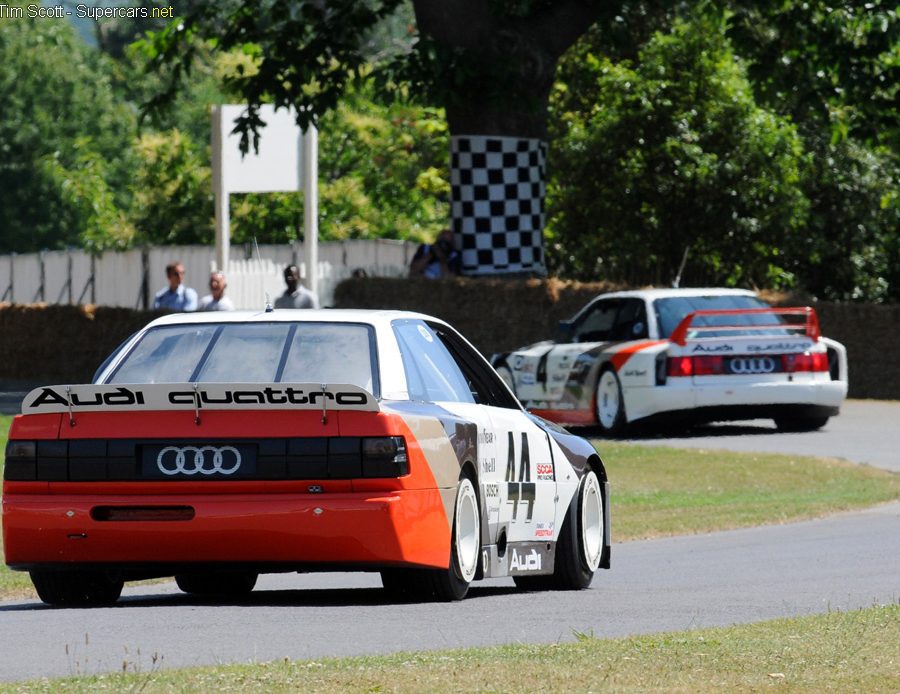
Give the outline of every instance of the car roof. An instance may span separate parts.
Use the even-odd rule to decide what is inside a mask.
[[[322,322],[363,323],[379,326],[385,326],[398,319],[417,319],[445,323],[439,319],[427,315],[409,311],[395,310],[341,309],[277,309],[269,311],[211,311],[167,314],[150,322],[146,327],[187,324],[218,323],[287,322]]]
[[[640,298],[650,300],[664,298],[710,296],[756,296],[755,292],[744,289],[722,288],[648,288],[620,291],[602,294],[595,298]]]

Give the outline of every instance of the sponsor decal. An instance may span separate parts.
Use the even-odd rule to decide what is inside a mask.
[[[691,351],[694,353],[700,352],[709,353],[732,352],[736,349],[731,345],[726,344],[712,345],[697,344]]]
[[[484,491],[486,498],[499,498],[500,494],[499,484],[496,483],[484,484]]]
[[[552,463],[539,463],[537,466],[537,480],[555,480],[554,471],[554,467]]]
[[[496,463],[495,458],[482,458],[482,471],[485,473],[494,473],[496,470]]]
[[[518,551],[514,548],[511,553],[509,568],[509,572],[516,571],[522,572],[533,571],[540,571],[542,567],[542,558],[536,549],[532,549],[530,553],[520,555]]]
[[[554,529],[554,523],[538,523],[535,533],[535,538],[552,538]]]
[[[551,377],[551,381],[555,383],[565,382],[569,380],[569,376],[567,371],[558,372],[554,373]]]
[[[810,343],[790,343],[780,342],[782,343],[768,344],[764,345],[752,344],[747,346],[747,352],[802,352],[809,348]]]
[[[642,377],[647,375],[647,371],[645,370],[632,369],[625,371],[623,375],[626,377]]]
[[[520,383],[524,385],[535,385],[536,381],[535,375],[531,373],[522,373],[520,377]]]
[[[420,324],[418,326],[418,330],[421,335],[427,342],[432,343],[433,341],[433,337],[429,330],[424,326]]]

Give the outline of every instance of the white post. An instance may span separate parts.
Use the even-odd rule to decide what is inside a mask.
[[[223,171],[223,157],[222,108],[218,105],[212,105],[211,149],[212,178],[215,206],[215,256],[218,269],[227,272],[230,252],[230,224],[229,191],[225,190]]]
[[[304,235],[305,257],[308,289],[318,296],[318,198],[317,185],[318,181],[317,142],[317,130],[315,126],[309,125],[303,136],[303,173],[302,177],[304,193]]]

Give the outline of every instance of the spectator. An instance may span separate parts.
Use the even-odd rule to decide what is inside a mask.
[[[430,279],[437,279],[452,276],[459,275],[461,270],[461,255],[455,246],[453,230],[445,229],[438,236],[434,244],[420,244],[410,264],[410,277],[421,276]]]
[[[230,311],[235,309],[234,304],[229,298],[224,296],[225,289],[227,285],[224,275],[220,270],[211,272],[209,281],[210,293],[202,298],[199,303],[199,311]]]
[[[183,265],[177,261],[173,261],[166,266],[166,273],[170,287],[162,289],[155,294],[153,305],[154,309],[166,309],[174,311],[190,312],[197,310],[198,299],[196,291],[182,283],[185,273]]]
[[[301,285],[299,268],[293,264],[286,267],[284,271],[284,279],[286,286],[284,294],[277,298],[275,304],[275,308],[294,308],[298,309],[309,308],[320,308],[316,294]]]

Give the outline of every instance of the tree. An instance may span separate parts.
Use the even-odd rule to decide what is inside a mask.
[[[131,141],[136,122],[133,112],[116,99],[106,74],[104,58],[85,47],[67,21],[22,18],[0,21],[0,127],[0,206],[4,217],[0,251],[29,251],[78,244],[93,248],[128,243],[132,232],[121,211],[128,208],[133,157]]]
[[[671,31],[655,33],[634,61],[615,62],[595,53],[592,43],[586,40],[567,56],[560,70],[561,83],[553,105],[554,122],[559,128],[551,154],[555,173],[550,193],[552,259],[558,273],[587,279],[604,278],[636,284],[670,284],[676,277],[685,252],[690,253],[685,281],[700,284],[783,286],[793,281],[780,250],[805,222],[806,203],[800,185],[804,162],[800,137],[787,121],[756,105],[745,71],[730,49],[722,16],[715,12],[674,21]]]
[[[470,141],[459,144],[463,156],[451,158],[453,224],[463,236],[463,263],[472,273],[493,272],[500,268],[531,272],[543,270],[541,240],[543,217],[543,140],[547,132],[547,102],[559,57],[598,16],[600,3],[584,0],[413,0],[418,36],[410,52],[373,68],[384,91],[422,94],[445,107],[451,136],[472,138],[496,137],[474,143],[485,150],[469,157]],[[295,107],[302,127],[315,122],[335,106],[349,84],[370,71],[365,37],[400,5],[402,0],[289,0],[262,5],[251,0],[239,0],[233,4],[207,3],[155,35],[150,45],[154,68],[169,68],[168,88],[148,106],[152,113],[172,97],[190,68],[198,37],[209,39],[218,51],[241,50],[255,61],[252,69],[235,76],[228,85],[239,91],[249,108],[237,124],[247,148],[262,125],[257,108],[264,102]],[[535,142],[512,145],[502,158],[493,150],[504,145],[500,136]],[[503,262],[480,252],[504,244]],[[482,176],[497,189],[468,191]],[[526,255],[518,250],[525,237],[537,246]],[[506,177],[525,176],[520,190]],[[504,214],[508,203],[519,206],[517,215]],[[489,171],[487,161],[503,161],[497,171]],[[525,167],[515,153],[527,153]],[[477,203],[490,209],[476,214]]]

